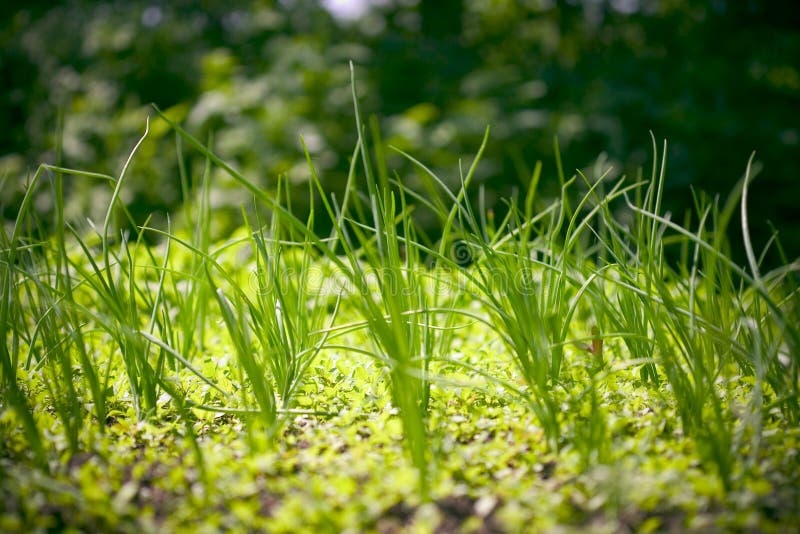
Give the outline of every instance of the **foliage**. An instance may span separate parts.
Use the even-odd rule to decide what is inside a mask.
[[[355,140],[349,113],[348,59],[364,66],[365,109],[385,114],[379,118],[389,143],[423,158],[452,189],[459,186],[455,165],[479,144],[486,124],[492,124],[494,142],[487,147],[474,182],[486,186],[488,204],[500,212],[515,188],[525,188],[535,160],[551,161],[551,140],[556,134],[570,160],[585,168],[600,156],[600,165],[613,164],[613,175],[629,174],[648,160],[647,131],[673,140],[664,209],[681,217],[693,208],[687,186],[725,196],[740,176],[745,160],[723,154],[759,154],[753,173],[763,168],[762,184],[751,197],[753,239],[762,247],[772,235],[771,220],[783,231],[782,242],[790,259],[800,254],[795,212],[798,132],[792,112],[799,107],[800,79],[795,59],[800,53],[794,1],[784,0],[765,3],[728,0],[614,0],[499,2],[480,0],[437,0],[374,2],[361,19],[336,18],[316,1],[248,2],[140,2],[9,2],[0,21],[0,70],[11,85],[0,97],[1,176],[8,178],[1,197],[6,219],[14,219],[24,191],[25,174],[40,161],[116,174],[130,144],[136,139],[143,106],[154,101],[174,119],[184,120],[204,138],[208,130],[217,133],[216,151],[261,186],[274,190],[281,173],[297,184],[310,178],[297,137],[302,133],[326,190],[342,193],[349,167],[346,156]],[[159,128],[150,136],[163,142],[149,145],[139,156],[138,178],[126,191],[129,208],[138,225],[152,213],[158,222],[181,205],[179,174],[167,129]],[[235,228],[239,204],[248,200],[227,181],[215,178],[212,204],[230,215],[216,219],[212,234],[220,239]],[[105,187],[85,181],[66,182],[68,216],[90,212],[100,221]],[[397,154],[387,154],[389,165],[412,182],[413,167]],[[543,176],[540,194],[556,198],[561,188],[554,176]],[[739,225],[731,225],[734,259],[745,262]],[[185,164],[198,176],[203,160],[187,153]],[[53,204],[44,193],[35,206],[46,211]],[[308,197],[299,193],[293,204],[300,214]],[[781,265],[780,253],[769,251],[769,266]],[[63,151],[53,149],[63,140]]]
[[[416,181],[391,176],[387,145],[377,125],[368,130],[362,123],[354,78],[351,90],[358,132],[343,193],[329,195],[307,149],[310,180],[302,189],[324,207],[296,213],[288,181],[270,192],[240,172],[164,113],[146,129],[117,177],[47,165],[40,166],[29,184],[13,226],[0,232],[0,365],[0,528],[10,531],[69,529],[131,531],[214,529],[420,530],[621,529],[785,529],[797,522],[800,325],[796,262],[767,271],[747,231],[753,159],[736,191],[725,205],[698,195],[694,215],[682,226],[665,214],[666,142],[660,154],[654,139],[650,179],[615,178],[606,170],[566,177],[556,144],[555,169],[537,163],[519,202],[511,197],[502,216],[487,207],[485,189],[473,187],[487,147],[489,131],[454,190],[436,171],[400,149],[394,151],[416,171]],[[180,162],[186,146],[206,161],[197,179],[190,168],[180,168],[185,217],[137,225],[124,199],[140,154],[158,142],[149,132],[175,131]],[[252,201],[253,209],[242,209],[239,228],[222,241],[212,239],[212,179],[224,172]],[[64,180],[98,181],[109,193],[102,226],[78,226],[65,212]],[[748,269],[728,258],[727,227],[738,206]],[[32,203],[41,190],[52,194],[55,231],[49,235]],[[561,195],[553,200],[537,192],[546,172],[561,185]],[[426,210],[437,228],[431,233],[412,214]],[[318,233],[317,218],[327,218],[328,234]]]

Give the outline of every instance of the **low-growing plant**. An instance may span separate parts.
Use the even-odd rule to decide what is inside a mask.
[[[127,433],[138,451],[147,432],[179,432],[192,456],[203,504],[214,502],[214,429],[244,427],[252,449],[246,457],[266,476],[292,476],[303,467],[272,461],[291,450],[313,449],[329,461],[332,453],[304,439],[294,440],[313,417],[317,438],[337,427],[321,418],[348,422],[349,442],[334,449],[338,455],[364,436],[379,440],[375,428],[401,440],[420,502],[437,501],[436,488],[455,486],[439,474],[453,474],[450,454],[480,442],[520,446],[498,475],[485,466],[458,471],[458,485],[539,473],[544,480],[562,468],[585,481],[622,467],[641,438],[651,455],[661,443],[681,444],[722,489],[703,507],[736,500],[763,476],[764,445],[782,425],[795,431],[800,409],[798,370],[800,363],[800,298],[796,263],[765,273],[748,233],[747,197],[752,177],[752,158],[739,186],[723,204],[697,193],[694,210],[680,225],[662,211],[667,158],[653,140],[653,169],[649,180],[618,178],[607,168],[566,178],[556,142],[557,198],[542,198],[538,186],[545,172],[540,162],[520,194],[505,201],[496,220],[481,188],[472,192],[490,130],[466,171],[457,168],[458,188],[407,153],[397,150],[418,169],[425,194],[391,171],[377,122],[368,131],[362,123],[353,72],[352,94],[358,136],[343,197],[328,196],[308,150],[310,212],[302,218],[292,208],[291,180],[280,176],[269,190],[246,178],[167,116],[160,115],[175,132],[181,162],[184,142],[206,158],[200,179],[194,181],[180,162],[184,217],[135,226],[122,198],[138,142],[118,178],[44,165],[34,174],[12,230],[0,229],[0,361],[2,371],[0,429],[11,438],[0,445],[0,472],[17,478],[7,461],[33,464],[37,473],[69,472],[85,453],[115,454],[105,435]],[[251,194],[254,205],[242,209],[242,229],[219,244],[211,236],[211,183],[217,167]],[[65,220],[63,178],[100,179],[111,185],[109,204],[100,230]],[[33,209],[34,191],[51,175],[56,234],[47,237]],[[726,231],[738,206],[748,265],[744,269],[729,258]],[[416,223],[417,209],[439,220],[439,234],[431,239]],[[468,504],[487,521],[493,505],[479,499]],[[631,412],[662,420],[662,426],[642,428]],[[332,491],[358,491],[361,480],[341,482]],[[379,422],[362,420],[373,406],[385,407]],[[460,421],[473,426],[470,436],[451,435]],[[138,491],[133,470],[124,476],[126,492]],[[319,284],[319,274],[338,276],[343,284]],[[316,410],[316,396],[341,412]],[[319,235],[320,218],[331,227],[330,235]],[[268,508],[269,496],[258,492],[261,504]],[[777,237],[765,247],[781,248]],[[622,515],[622,504],[608,504]]]

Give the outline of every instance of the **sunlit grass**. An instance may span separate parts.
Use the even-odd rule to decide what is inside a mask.
[[[654,414],[666,425],[675,423],[728,495],[764,475],[759,469],[765,427],[797,430],[800,321],[796,262],[765,273],[748,233],[747,195],[751,180],[750,163],[739,186],[724,204],[697,194],[695,211],[680,224],[662,210],[667,154],[653,143],[653,165],[650,179],[630,180],[607,173],[565,176],[556,144],[559,198],[542,198],[537,188],[545,170],[538,163],[526,189],[506,202],[502,217],[494,221],[472,185],[489,132],[466,171],[458,167],[458,189],[405,152],[428,187],[424,195],[390,172],[379,130],[362,125],[354,80],[353,95],[358,137],[343,197],[329,197],[308,153],[310,205],[322,207],[301,218],[291,208],[290,181],[280,178],[269,192],[239,173],[196,138],[161,115],[175,131],[179,155],[184,143],[204,156],[207,164],[196,186],[180,166],[185,219],[133,227],[121,197],[138,146],[147,140],[147,130],[117,177],[42,165],[32,178],[14,225],[0,234],[2,370],[3,465],[28,465],[47,476],[87,452],[109,454],[102,444],[109,425],[125,416],[160,429],[176,417],[192,451],[205,500],[213,489],[198,419],[229,417],[244,424],[252,458],[290,448],[295,417],[334,418],[347,411],[332,393],[314,392],[315,382],[328,383],[342,358],[351,378],[370,384],[371,401],[399,419],[405,453],[415,470],[418,501],[434,500],[453,466],[446,453],[454,446],[439,424],[443,411],[459,404],[464,389],[532,414],[533,427],[525,427],[555,461],[577,452],[581,474],[620,459],[614,449],[625,439],[615,422],[627,401],[614,400],[623,382],[631,403],[675,412]],[[214,166],[228,174],[253,196],[253,205],[242,207],[242,230],[224,244],[211,242],[210,182]],[[101,228],[64,220],[64,177],[108,181],[113,191]],[[728,224],[738,206],[749,265],[740,267],[725,254]],[[43,187],[53,188],[55,234],[47,235],[32,205],[33,194]],[[417,208],[429,210],[439,222],[438,237],[431,240],[414,217]],[[331,235],[319,236],[314,227],[320,217],[331,223]],[[436,390],[449,400],[445,408],[436,402]],[[43,410],[58,423],[46,425]],[[481,344],[469,339],[478,330]]]

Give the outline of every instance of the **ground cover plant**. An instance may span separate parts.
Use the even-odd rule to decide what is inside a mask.
[[[308,152],[311,179],[303,186],[281,177],[264,190],[214,154],[213,140],[202,142],[158,110],[152,124],[173,129],[179,156],[191,149],[206,158],[201,172],[180,166],[183,211],[164,225],[135,224],[123,197],[127,181],[135,179],[136,152],[147,140],[150,124],[117,177],[43,164],[31,178],[15,223],[0,232],[0,319],[2,378],[0,418],[0,531],[303,531],[640,531],[727,530],[784,531],[800,522],[798,443],[800,339],[797,261],[764,273],[765,249],[781,250],[777,236],[758,252],[749,239],[747,202],[752,176],[752,157],[737,188],[723,201],[696,194],[694,211],[680,220],[662,210],[668,146],[654,144],[651,170],[630,180],[600,168],[594,173],[566,173],[556,144],[556,169],[536,165],[529,181],[498,210],[488,208],[482,189],[470,187],[490,132],[470,162],[453,170],[458,188],[409,154],[384,144],[377,127],[363,125],[352,83],[357,139],[343,196],[329,195]],[[240,229],[221,241],[211,239],[214,214],[210,183],[225,173],[253,198],[242,208]],[[63,200],[64,180],[94,180],[108,185],[110,195],[103,221],[66,220]],[[387,167],[387,151],[394,150],[414,166],[421,191]],[[730,261],[727,227],[740,220],[748,265]],[[32,201],[41,188],[50,188],[55,208],[53,225],[41,222]],[[537,186],[544,172],[556,173],[561,190],[556,199],[540,196]],[[300,218],[291,206],[296,187],[306,187],[311,213]],[[419,216],[439,222],[435,236],[417,223]]]

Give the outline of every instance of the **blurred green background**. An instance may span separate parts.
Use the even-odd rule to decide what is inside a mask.
[[[691,187],[725,198],[743,173],[750,153],[755,149],[761,171],[750,197],[751,224],[758,249],[767,242],[774,222],[790,260],[800,255],[800,11],[795,0],[399,0],[283,0],[278,2],[204,1],[6,1],[0,11],[0,156],[1,202],[5,218],[14,218],[26,179],[40,162],[55,162],[59,111],[63,112],[63,165],[117,175],[155,103],[204,140],[213,132],[214,149],[250,178],[270,188],[282,172],[299,185],[309,177],[297,137],[303,135],[326,186],[333,192],[342,187],[355,137],[347,61],[355,61],[363,112],[378,117],[385,141],[410,152],[456,185],[460,157],[468,165],[488,123],[492,128],[490,144],[478,176],[491,203],[527,181],[536,159],[545,162],[544,191],[553,194],[557,184],[552,145],[557,134],[567,170],[584,169],[592,178],[611,164],[617,173],[649,172],[652,157],[649,130],[670,142],[665,203],[677,221],[692,204]],[[124,195],[139,222],[152,212],[162,215],[179,210],[181,199],[174,137],[159,121],[137,159]],[[100,219],[109,185],[70,177],[68,217]],[[230,230],[245,194],[219,174],[212,195],[218,237]],[[414,184],[415,172],[397,155],[390,158],[401,179]],[[187,150],[183,157],[194,178],[200,175],[202,159]],[[45,188],[36,203],[46,213],[53,198]],[[298,187],[298,203],[305,197],[306,187]],[[731,236],[738,242],[736,219]]]

